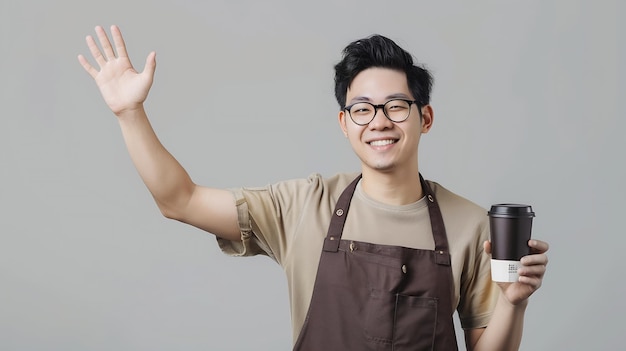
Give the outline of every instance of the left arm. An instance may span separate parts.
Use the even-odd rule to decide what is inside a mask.
[[[496,304],[493,314],[487,327],[474,329],[466,330],[465,335],[467,349],[471,351],[484,351],[495,350],[499,351],[510,350],[518,350],[521,343],[523,328],[524,316],[529,297],[541,286],[548,261],[546,253],[550,246],[545,242],[533,239],[528,242],[531,249],[531,254],[520,259],[522,265],[519,271],[519,281],[514,283],[498,283],[501,293]],[[483,244],[487,254],[491,254],[491,246],[488,241]]]

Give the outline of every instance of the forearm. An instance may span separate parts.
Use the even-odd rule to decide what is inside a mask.
[[[193,192],[195,185],[185,170],[173,156],[163,146],[156,135],[148,119],[144,109],[141,107],[135,110],[128,111],[118,116],[119,122],[126,145],[131,158],[140,176],[154,198],[162,213],[167,217],[175,217],[176,209],[183,207]]]
[[[524,316],[527,304],[527,300],[517,305],[513,305],[501,294],[499,297],[491,319],[488,325],[475,343],[472,350],[477,351],[497,351],[518,350],[520,346],[523,332]]]

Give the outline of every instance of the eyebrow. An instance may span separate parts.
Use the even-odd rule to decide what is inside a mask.
[[[411,98],[407,95],[403,93],[394,93],[396,94],[392,94],[385,97],[385,101],[388,101],[394,99],[409,99]],[[373,101],[368,97],[364,96],[359,96],[352,98],[349,103],[364,102],[369,102]]]

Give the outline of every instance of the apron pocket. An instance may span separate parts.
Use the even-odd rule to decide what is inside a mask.
[[[395,312],[393,336],[393,350],[433,350],[437,320],[437,312],[438,300],[435,298],[410,296],[397,294],[395,304]]]

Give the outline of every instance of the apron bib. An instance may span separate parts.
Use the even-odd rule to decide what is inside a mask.
[[[344,240],[340,239],[354,191],[361,176],[359,175],[343,192],[337,202],[324,243],[308,313],[294,348],[299,351],[368,350],[440,350],[451,351],[458,350],[452,317],[453,283],[450,254],[441,212],[431,189],[420,174],[420,179],[427,201],[435,246],[435,250],[425,250]]]

